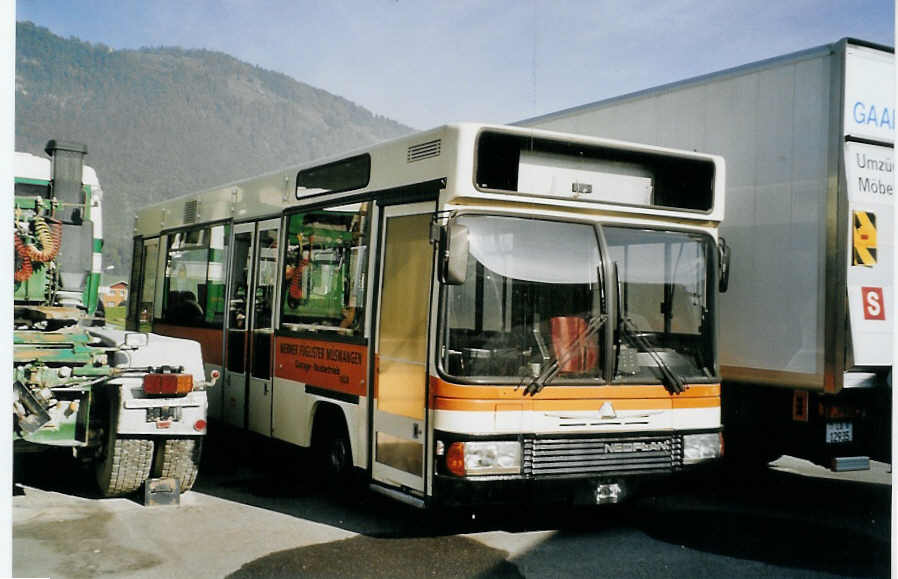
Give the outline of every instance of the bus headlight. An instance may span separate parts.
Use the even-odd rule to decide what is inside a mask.
[[[683,448],[684,456],[683,461],[685,465],[693,464],[704,461],[719,458],[721,455],[721,437],[720,433],[707,433],[705,434],[688,434],[683,436]]]
[[[451,444],[446,455],[446,464],[449,471],[458,476],[469,476],[511,474],[519,474],[521,467],[521,447],[519,442],[503,441],[479,441],[475,442],[456,442]]]

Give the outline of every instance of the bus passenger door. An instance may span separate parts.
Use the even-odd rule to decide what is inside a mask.
[[[433,203],[421,203],[407,206],[387,207],[384,212],[380,253],[382,266],[381,272],[374,373],[373,449],[372,478],[389,485],[423,492],[425,483],[426,432],[427,354],[428,319],[432,281],[433,249],[429,242],[429,232]]]
[[[248,367],[249,371],[248,396],[248,429],[266,436],[271,436],[272,394],[271,376],[273,337],[273,313],[278,265],[279,220],[272,220],[259,224],[255,245],[257,257],[254,261],[254,273],[252,281],[252,314],[249,321],[250,335]]]
[[[229,266],[229,285],[227,303],[228,312],[225,339],[225,350],[226,360],[223,381],[223,419],[228,424],[242,429],[245,425],[246,387],[246,366],[248,351],[247,337],[251,307],[251,296],[250,288],[254,244],[253,243],[255,224],[235,224],[231,258]]]

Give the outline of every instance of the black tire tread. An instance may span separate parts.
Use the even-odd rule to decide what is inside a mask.
[[[154,477],[173,478],[179,480],[180,492],[183,493],[191,489],[195,482],[198,473],[203,441],[201,438],[169,438],[159,442],[160,446],[157,453],[153,470]]]
[[[104,496],[109,497],[123,496],[137,491],[144,483],[150,473],[153,461],[154,445],[152,440],[139,438],[120,438],[114,435],[107,444],[106,455],[102,462],[98,465],[97,478],[100,489]]]

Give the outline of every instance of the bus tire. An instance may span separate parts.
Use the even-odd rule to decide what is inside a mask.
[[[154,445],[152,440],[141,438],[122,438],[112,431],[107,437],[103,458],[96,463],[96,478],[102,494],[107,497],[123,496],[137,491],[149,476],[151,469],[154,451]]]
[[[187,492],[194,484],[198,473],[203,441],[201,438],[166,438],[158,442],[153,463],[153,477],[174,478],[178,480],[181,493]]]
[[[342,485],[348,482],[352,469],[352,457],[351,446],[342,413],[336,409],[322,409],[316,417],[315,428],[313,434],[313,447],[323,480],[326,485]]]

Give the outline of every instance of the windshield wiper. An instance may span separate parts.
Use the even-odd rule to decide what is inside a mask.
[[[639,349],[645,351],[652,359],[659,369],[662,375],[662,382],[667,390],[673,394],[678,394],[683,392],[688,388],[683,381],[669,366],[646,339],[639,331],[628,317],[623,316],[620,323],[621,333],[635,346]]]
[[[534,395],[538,393],[555,378],[560,368],[570,360],[581,345],[593,336],[603,326],[607,319],[607,314],[590,315],[585,329],[572,341],[568,344],[558,357],[552,359],[550,363],[542,365],[542,369],[537,376],[532,377],[524,389],[524,395]]]

